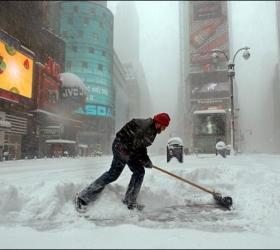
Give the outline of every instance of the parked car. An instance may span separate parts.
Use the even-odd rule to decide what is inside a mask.
[[[177,158],[177,159],[181,164],[183,161],[183,143],[180,137],[174,137],[170,139],[169,138],[167,145],[167,161],[168,163],[171,159],[173,157]]]

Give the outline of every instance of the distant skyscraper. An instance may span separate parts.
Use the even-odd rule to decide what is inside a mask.
[[[130,100],[133,100],[133,103],[131,103],[131,107],[135,107],[135,109],[131,108],[130,112],[130,116],[145,116],[149,114],[151,109],[151,105],[150,96],[145,75],[144,68],[140,60],[140,53],[139,26],[139,19],[138,15],[137,10],[133,1],[123,1],[118,4],[116,10],[114,21],[114,48],[120,60],[129,71],[134,72],[135,79],[128,82],[134,86],[129,86],[130,92]],[[137,99],[133,98],[133,96],[137,96]]]
[[[128,62],[132,62],[139,61],[139,19],[137,11],[134,2],[127,1],[123,1],[118,4],[116,10],[114,22],[114,46],[115,50],[119,57],[121,61],[125,63]]]
[[[220,57],[216,62],[212,59],[211,50],[218,49],[228,53],[229,49],[227,10],[227,2],[219,1],[182,1],[179,6],[180,20],[180,71],[181,83],[179,89],[179,109],[182,114],[180,124],[183,130],[185,146],[192,151],[197,150],[204,153],[211,153],[215,152],[215,148],[216,140],[222,140],[229,144],[230,138],[230,114],[229,110],[230,100],[230,96],[226,63],[226,57]],[[209,126],[216,126],[215,130],[208,129]]]

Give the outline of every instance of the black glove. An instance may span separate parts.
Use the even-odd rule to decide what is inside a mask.
[[[151,161],[149,161],[143,166],[146,168],[153,168],[153,165]]]

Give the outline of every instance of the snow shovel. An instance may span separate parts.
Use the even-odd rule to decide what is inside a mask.
[[[229,210],[231,210],[232,202],[232,198],[228,196],[222,197],[222,195],[221,194],[208,189],[192,182],[176,175],[163,169],[156,166],[154,166],[152,167],[158,170],[174,177],[189,184],[202,190],[213,195],[213,197],[217,204],[222,206]]]

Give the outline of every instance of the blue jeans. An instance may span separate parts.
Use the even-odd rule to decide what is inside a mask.
[[[124,168],[126,164],[127,164],[132,172],[132,175],[124,198],[127,202],[132,203],[136,203],[137,197],[140,191],[142,183],[144,178],[145,172],[144,168],[137,159],[130,160],[129,153],[124,145],[116,138],[112,145],[113,158],[110,169],[104,173],[97,179],[86,188],[82,190],[79,194],[79,198],[83,200],[87,204],[96,200],[106,185],[118,179]]]

